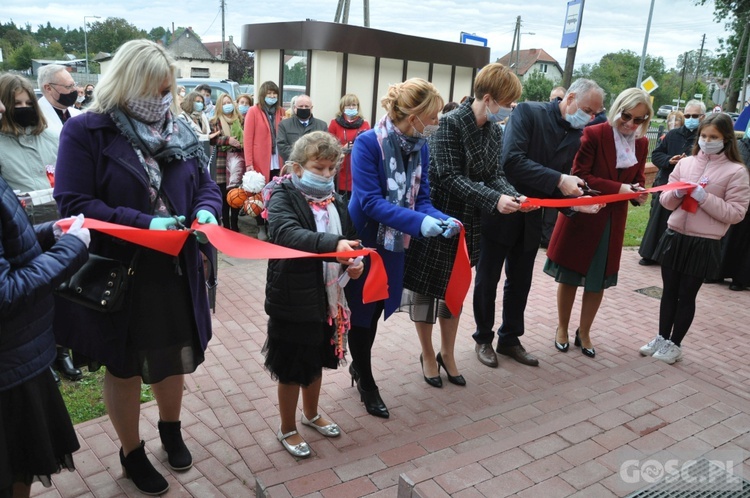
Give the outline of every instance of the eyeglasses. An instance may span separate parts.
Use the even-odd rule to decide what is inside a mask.
[[[69,92],[72,92],[75,88],[76,90],[77,85],[75,82],[69,85],[64,85],[50,82],[50,85],[63,87],[63,88]]]
[[[705,115],[703,114],[684,114],[684,119],[693,118],[697,119]]]
[[[634,124],[639,125],[644,123],[649,120],[649,116],[642,117],[638,118],[635,118],[630,114],[626,112],[622,112],[620,116],[620,119],[622,123],[626,123],[630,121],[632,119]]]

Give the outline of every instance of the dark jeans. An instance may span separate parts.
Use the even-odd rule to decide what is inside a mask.
[[[696,296],[703,282],[703,278],[687,275],[669,268],[662,266],[661,270],[663,281],[663,293],[660,304],[659,327],[659,334],[666,339],[670,339],[675,345],[680,346],[694,318],[696,307]]]
[[[480,254],[477,266],[473,300],[474,315],[477,328],[472,338],[479,344],[492,344],[497,288],[504,263],[505,265],[506,279],[503,291],[502,325],[498,330],[498,346],[511,346],[521,344],[519,339],[524,333],[524,314],[531,285],[537,248],[524,251],[523,238],[514,246],[506,246],[482,235],[480,245]]]

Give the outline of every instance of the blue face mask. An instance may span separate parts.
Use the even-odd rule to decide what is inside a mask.
[[[270,107],[274,106],[277,102],[279,100],[275,97],[265,97],[265,103]]]
[[[489,122],[496,123],[501,122],[509,116],[511,112],[511,108],[507,107],[500,107],[496,113],[492,113],[487,105],[486,110],[486,115]]]
[[[356,117],[358,114],[358,109],[348,109],[348,108],[344,110],[344,114],[349,117]]]
[[[699,118],[689,118],[685,119],[685,127],[692,131],[696,129],[699,125],[700,122]]]
[[[572,128],[577,129],[583,129],[591,120],[591,115],[580,109],[579,109],[573,114],[566,114],[565,118],[570,124]]]
[[[249,110],[250,106],[246,105],[238,105],[240,114],[245,115]]]
[[[199,112],[203,111],[204,107],[204,104],[199,102],[194,102],[193,106],[193,110],[197,112]]]
[[[224,114],[231,114],[235,108],[233,104],[224,104],[222,107]]]
[[[317,191],[321,191],[332,192],[334,189],[334,177],[327,178],[321,175],[319,175],[309,170],[303,170],[302,175],[299,182],[304,186]]]

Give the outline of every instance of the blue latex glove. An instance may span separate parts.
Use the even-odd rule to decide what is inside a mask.
[[[451,217],[445,222],[447,227],[442,235],[446,238],[450,238],[456,236],[460,233],[461,229],[461,225],[460,221]]]
[[[196,221],[200,224],[210,224],[219,225],[214,215],[210,212],[206,210],[199,210],[196,214]],[[199,243],[204,244],[208,242],[208,238],[200,231],[197,230],[193,232],[197,239]]]
[[[205,224],[209,223],[211,224],[218,225],[218,221],[212,213],[206,210],[199,210],[196,214],[196,221],[201,224]]]
[[[707,192],[705,190],[701,185],[697,185],[694,190],[692,190],[691,194],[690,194],[692,198],[696,200],[699,204],[703,202],[707,196]]]
[[[423,219],[420,229],[421,234],[425,237],[434,237],[443,233],[443,227],[440,221],[437,219],[428,215]]]
[[[149,225],[149,230],[162,230],[175,229],[179,228],[178,226],[185,222],[185,216],[178,216],[176,217],[156,217],[152,219]]]

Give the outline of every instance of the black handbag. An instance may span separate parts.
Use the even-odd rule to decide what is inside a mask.
[[[120,261],[96,255],[91,253],[88,260],[70,279],[59,286],[55,291],[57,295],[78,304],[103,313],[109,313],[121,310],[125,301],[128,280],[133,271],[133,265],[131,261],[130,269]]]

